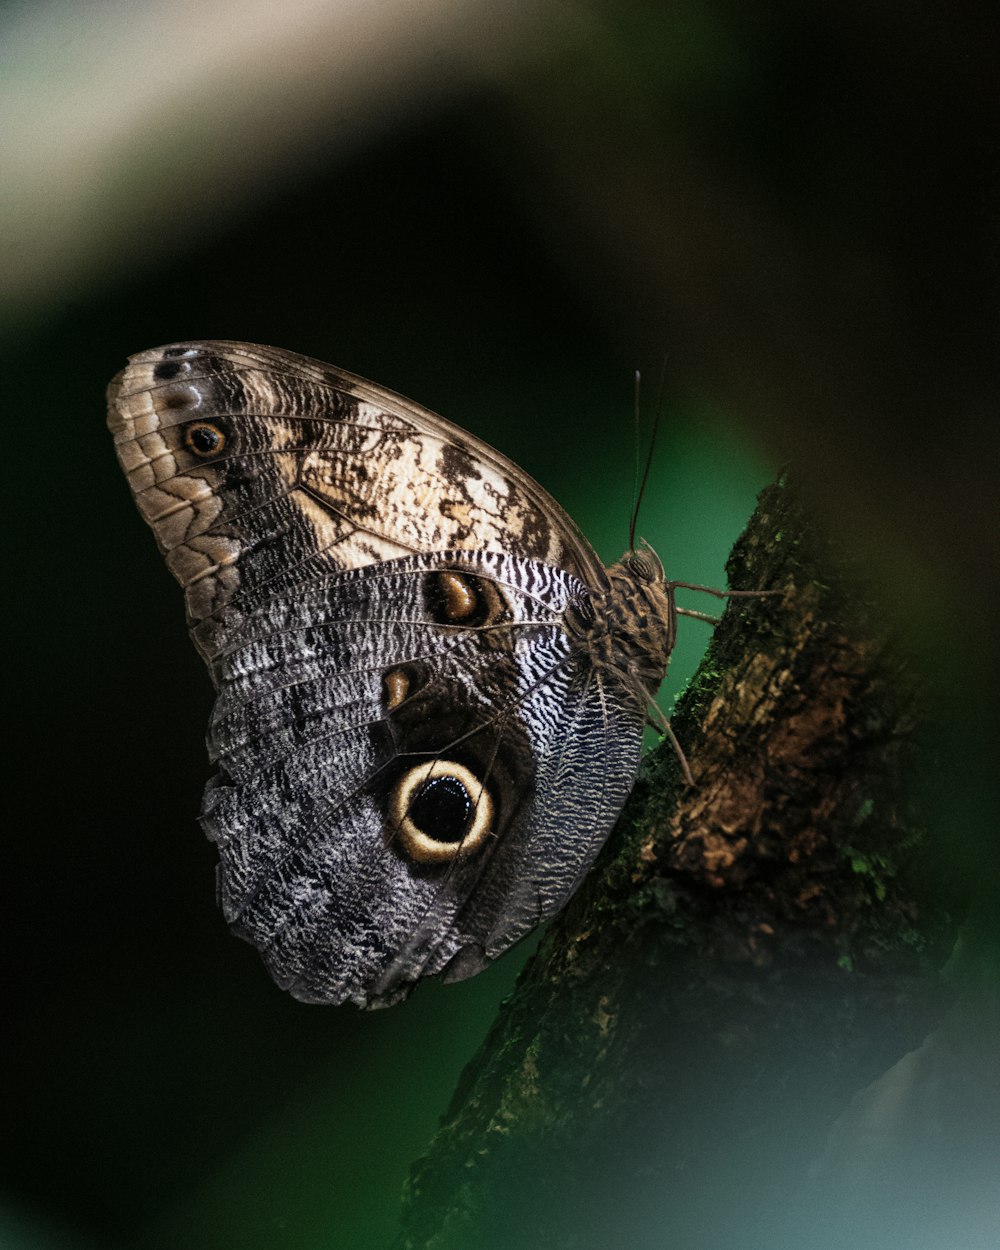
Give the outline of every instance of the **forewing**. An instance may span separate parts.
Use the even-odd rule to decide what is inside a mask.
[[[221,341],[179,343],[137,354],[109,387],[109,420],[119,458],[142,514],[152,527],[168,564],[184,588],[189,622],[198,648],[210,659],[220,644],[220,623],[227,615],[251,612],[263,601],[330,571],[359,568],[408,555],[447,550],[475,550],[521,556],[559,567],[594,585],[602,576],[600,562],[555,501],[511,461],[442,418],[385,389],[333,367],[278,349]]]

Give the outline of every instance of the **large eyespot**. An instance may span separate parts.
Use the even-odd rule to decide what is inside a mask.
[[[215,424],[203,421],[190,423],[184,430],[184,445],[199,458],[208,458],[220,454],[226,444],[226,438],[222,430]]]
[[[479,851],[491,833],[494,808],[489,792],[467,767],[454,761],[436,760],[415,765],[408,769],[398,781],[390,794],[389,815],[393,830],[398,836],[398,846],[413,860],[420,863],[444,862]]]

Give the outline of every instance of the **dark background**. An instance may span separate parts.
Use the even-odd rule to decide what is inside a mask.
[[[564,504],[608,561],[625,547],[633,478],[632,369],[642,368],[646,435],[667,355],[661,435],[640,527],[675,576],[714,583],[760,488],[788,461],[813,491],[818,511],[884,586],[885,610],[907,632],[935,690],[943,790],[937,815],[959,874],[980,890],[961,1052],[942,1064],[986,1100],[996,972],[993,751],[986,727],[995,698],[996,454],[996,45],[989,7],[754,3],[600,4],[546,9],[546,23],[498,65],[484,58],[499,36],[456,7],[447,57],[424,31],[420,74],[394,82],[379,46],[349,50],[378,80],[379,108],[320,96],[275,128],[248,64],[226,81],[243,89],[236,123],[206,95],[170,103],[139,125],[123,94],[121,160],[96,181],[77,241],[95,238],[86,262],[36,281],[27,261],[5,310],[7,671],[11,781],[6,828],[3,1192],[0,1246],[384,1246],[393,1233],[399,1188],[525,956],[519,950],[470,983],[423,986],[406,1005],[379,1014],[301,1006],[272,987],[252,950],[229,938],[213,899],[213,852],[196,825],[211,688],[184,631],[181,597],[131,503],[104,428],[104,385],[131,352],[180,338],[221,337],[269,343],[327,359],[409,395],[511,453]],[[50,24],[26,44],[51,98],[86,96],[113,62],[54,5]],[[662,701],[666,707],[696,662],[706,634],[689,621]],[[947,1118],[936,1145],[958,1163],[975,1148]],[[189,11],[164,4],[161,33],[200,37]],[[13,266],[24,245],[15,212],[0,243]],[[513,4],[492,12],[514,29],[526,14]],[[30,11],[11,9],[4,20],[20,35]],[[880,1203],[866,1183],[874,1230]],[[407,45],[406,9],[394,37]],[[347,64],[330,52],[330,77]]]

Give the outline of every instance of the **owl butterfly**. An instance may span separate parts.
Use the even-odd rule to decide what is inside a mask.
[[[184,592],[190,632],[218,690],[207,739],[216,772],[205,792],[200,823],[219,851],[218,886],[222,909],[234,933],[256,945],[276,982],[302,1001],[379,1006],[399,1000],[425,975],[459,979],[473,974],[565,904],[606,838],[636,778],[647,707],[666,670],[677,627],[674,588],[652,551],[632,551],[607,570],[556,502],[511,461],[462,430],[396,394],[333,367],[286,351],[230,341],[180,343],[136,354],[109,387],[109,426],[134,498]]]

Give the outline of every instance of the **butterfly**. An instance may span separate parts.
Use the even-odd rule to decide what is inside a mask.
[[[215,772],[206,789],[199,820],[218,850],[218,899],[232,931],[257,946],[274,980],[302,1001],[378,1007],[398,1001],[429,974],[457,980],[474,974],[565,904],[605,841],[636,779],[647,710],[667,668],[677,628],[676,587],[651,549],[632,550],[607,569],[560,506],[520,468],[485,443],[397,394],[329,365],[284,350],[226,341],[177,343],[137,354],[109,385],[109,427],[135,501],[184,593],[189,630],[217,690],[207,741]]]

